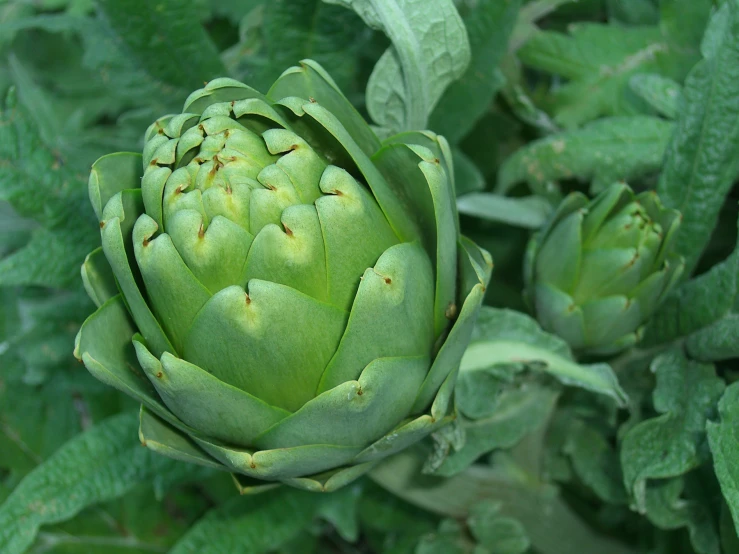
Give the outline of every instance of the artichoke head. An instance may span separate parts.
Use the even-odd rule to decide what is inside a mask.
[[[146,132],[143,153],[117,153],[102,157],[93,166],[89,182],[90,198],[99,220],[102,246],[89,255],[82,268],[83,283],[98,307],[79,331],[74,352],[93,375],[141,402],[140,437],[145,445],[168,456],[232,471],[247,488],[269,480],[312,490],[335,490],[372,468],[378,461],[433,432],[454,417],[452,392],[460,359],[468,341],[492,267],[489,255],[459,235],[450,152],[445,139],[428,132],[404,133],[381,142],[318,63],[307,60],[283,73],[266,95],[232,79],[216,79],[188,97],[182,113],[158,119]]]
[[[575,351],[587,354],[604,355],[614,354],[637,343],[642,333],[643,325],[678,280],[684,269],[684,260],[670,250],[681,220],[680,212],[662,207],[656,193],[649,191],[636,195],[626,184],[614,184],[591,201],[581,193],[574,193],[565,198],[548,223],[529,243],[525,261],[526,297],[543,328],[564,338]]]

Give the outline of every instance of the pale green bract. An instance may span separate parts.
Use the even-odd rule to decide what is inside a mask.
[[[489,255],[459,234],[450,150],[444,138],[429,132],[407,132],[381,142],[323,69],[312,60],[287,70],[264,95],[233,79],[216,79],[188,97],[182,114],[161,118],[148,129],[143,154],[115,153],[94,163],[89,182],[90,199],[100,222],[102,247],[90,253],[82,268],[83,282],[99,309],[86,320],[77,337],[75,354],[94,376],[141,401],[140,438],[145,445],[168,456],[232,471],[246,490],[264,487],[263,481],[279,482],[311,490],[331,491],[359,477],[384,458],[427,436],[454,417],[452,394],[461,357],[468,342],[492,268]]]
[[[592,200],[580,193],[573,193],[566,197],[545,227],[533,237],[527,250],[524,272],[527,299],[543,328],[564,338],[579,353],[602,355],[614,354],[636,344],[641,336],[644,324],[681,276],[684,266],[683,258],[670,251],[681,220],[680,212],[662,207],[656,193],[649,191],[636,195],[626,184],[613,184]]]

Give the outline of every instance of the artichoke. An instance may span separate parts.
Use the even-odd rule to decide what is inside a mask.
[[[543,328],[564,338],[573,349],[585,354],[604,355],[614,354],[637,343],[641,336],[643,325],[683,273],[684,259],[669,251],[681,221],[681,213],[664,208],[653,191],[636,194],[625,184],[614,184],[591,201],[582,193],[573,193],[566,197],[544,228],[531,239],[527,249],[524,272],[527,299]]]
[[[188,96],[182,113],[158,119],[146,132],[143,153],[114,153],[94,163],[89,180],[89,197],[100,222],[102,247],[89,254],[82,267],[83,283],[97,307],[76,336],[75,354],[95,377],[141,402],[139,437],[145,446],[171,457],[231,471],[245,488],[260,488],[280,482],[310,490],[332,491],[365,473],[381,460],[428,435],[455,417],[452,394],[459,362],[470,336],[493,265],[488,254],[459,234],[450,151],[445,139],[430,132],[408,132],[380,141],[321,66],[307,59],[284,73],[265,95],[233,79],[219,78]]]

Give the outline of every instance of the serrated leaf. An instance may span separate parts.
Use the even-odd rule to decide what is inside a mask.
[[[540,228],[548,219],[553,209],[552,204],[540,196],[516,197],[508,197],[497,194],[480,192],[468,194],[458,198],[457,203],[458,210],[461,214],[473,216],[492,221],[533,230]]]
[[[484,453],[499,449],[508,449],[520,442],[525,436],[541,427],[549,418],[559,395],[555,389],[534,384],[523,384],[505,391],[493,397],[488,397],[487,401],[491,404],[492,414],[478,419],[462,422],[465,438],[464,446],[459,450],[449,455],[435,474],[445,476],[454,475],[466,469]],[[474,390],[476,378],[483,377],[480,372],[462,373],[461,379],[469,379],[472,383],[466,388]],[[484,398],[476,399],[459,397],[460,411],[465,412],[465,401],[484,402]]]
[[[691,72],[686,81],[676,131],[667,149],[665,166],[656,190],[667,207],[678,209],[683,215],[682,223],[674,244],[674,250],[686,258],[685,276],[692,272],[709,240],[725,198],[732,186],[737,174],[739,155],[739,79],[739,7],[728,2],[728,24],[714,55],[701,61]]]
[[[516,25],[512,37],[510,50],[513,52],[517,51],[526,41],[538,31],[537,22],[553,12],[561,6],[580,1],[578,0],[531,0],[523,5],[519,12]]]
[[[737,307],[739,289],[739,243],[732,253],[722,262],[717,264],[705,273],[680,285],[667,299],[650,320],[646,330],[643,343],[646,347],[662,344],[686,337],[692,342],[695,349],[691,354],[695,355],[704,354],[699,358],[709,361],[716,359],[709,344],[697,348],[704,339],[711,341],[710,332],[706,331],[714,326],[723,327],[722,321],[727,318],[729,322],[724,328],[731,329]],[[693,335],[703,338],[699,340],[691,339]],[[720,335],[714,338],[724,337]]]
[[[706,428],[713,460],[713,466],[720,484],[722,492],[732,516],[736,533],[739,537],[739,467],[736,462],[739,457],[739,389],[739,383],[734,383],[727,388],[722,397],[718,406],[720,417],[718,422],[708,422]]]
[[[149,480],[158,473],[180,471],[186,466],[142,448],[137,439],[137,413],[124,413],[113,417],[71,440],[45,462],[28,475],[15,489],[0,508],[0,551],[9,554],[22,553],[33,541],[40,527],[45,524],[63,521],[72,517],[87,506],[119,497],[129,491],[138,484]]]
[[[717,527],[712,511],[714,499],[710,492],[711,487],[706,476],[691,474],[683,478],[677,478],[657,482],[649,486],[646,492],[646,515],[650,522],[660,529],[673,530],[687,527],[691,544],[697,554],[721,554]]]
[[[632,116],[608,118],[590,123],[581,129],[555,134],[529,143],[506,160],[499,170],[496,191],[503,194],[519,182],[526,182],[534,192],[543,192],[547,183],[565,179],[592,180],[591,192],[596,193],[614,182],[621,180],[629,181],[654,173],[661,167],[664,152],[675,126],[671,122],[648,116]]]
[[[426,129],[429,115],[450,83],[462,75],[470,62],[470,50],[466,30],[452,0],[325,0],[353,9],[372,28],[383,31],[391,40],[392,46],[382,56],[374,68],[367,87],[367,108],[372,118],[378,125],[394,132]]]
[[[27,111],[16,105],[11,95],[6,106],[0,114],[0,199],[8,201],[20,215],[34,219],[40,223],[26,246],[0,261],[0,285],[35,285],[53,287],[64,287],[79,279],[79,267],[87,252],[92,249],[97,241],[94,220],[89,209],[85,185],[81,176],[43,142],[37,129],[28,118]]]
[[[618,116],[638,113],[637,109],[624,94],[629,78],[638,72],[659,73],[667,76],[679,78],[684,65],[680,63],[681,52],[675,50],[658,26],[627,27],[589,23],[583,23],[570,26],[568,35],[552,31],[543,31],[535,34],[518,53],[524,65],[567,78],[568,82],[554,92],[556,121],[567,128],[573,128],[601,116]]]
[[[523,525],[516,519],[500,515],[500,504],[494,501],[482,501],[471,508],[470,515],[467,520],[467,524],[472,534],[480,545],[486,548],[490,554],[523,554],[529,550],[530,543]]]
[[[505,81],[498,67],[507,49],[509,41],[522,0],[484,0],[477,3],[464,20],[469,38],[471,54],[471,62],[465,73],[446,90],[430,117],[429,128],[438,133],[443,135],[451,142],[456,142],[465,136],[488,108],[496,93]]]
[[[611,397],[619,404],[625,403],[626,396],[610,366],[604,363],[584,365],[576,363],[569,348],[562,339],[543,331],[536,321],[521,312],[484,307],[481,311],[469,346],[463,357],[460,367],[460,373],[487,370],[498,365],[508,366],[522,364],[533,370],[549,374],[564,384],[584,389]]]
[[[638,509],[643,512],[646,508],[646,482],[651,479],[662,479],[679,476],[698,466],[705,458],[704,448],[706,443],[705,426],[709,411],[716,403],[723,392],[725,385],[717,376],[713,365],[688,361],[680,351],[674,350],[658,356],[651,365],[658,381],[653,396],[654,408],[660,415],[642,422],[632,428],[623,438],[621,450],[621,462],[623,469],[625,486],[635,502]]]

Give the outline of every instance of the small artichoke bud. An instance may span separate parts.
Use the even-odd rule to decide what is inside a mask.
[[[654,192],[646,192],[636,195],[626,184],[614,184],[591,201],[581,193],[574,193],[565,198],[549,222],[530,242],[525,260],[526,297],[543,328],[564,338],[579,353],[605,355],[614,354],[637,343],[645,323],[678,280],[684,269],[684,260],[669,251],[682,218],[678,211],[664,208]]]

